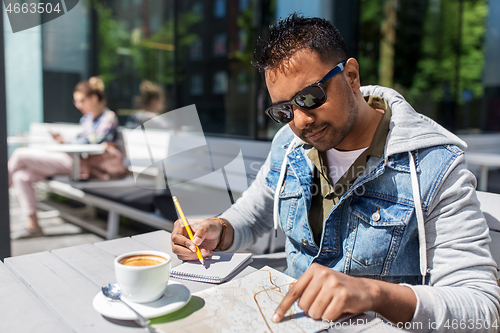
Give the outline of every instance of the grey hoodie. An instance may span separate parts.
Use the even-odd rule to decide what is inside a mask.
[[[429,212],[425,221],[425,234],[428,272],[430,276],[429,286],[409,286],[414,292],[417,298],[417,306],[412,321],[416,332],[498,332],[500,325],[500,288],[496,285],[497,274],[496,265],[490,254],[488,244],[490,240],[488,228],[475,193],[476,179],[466,166],[464,155],[460,155],[454,162],[443,179],[434,200],[429,204]],[[380,96],[386,99],[392,111],[392,115],[383,158],[399,153],[441,145],[455,145],[464,150],[466,146],[464,142],[427,117],[415,112],[400,94],[391,89],[378,86],[361,87],[362,94]],[[235,251],[247,248],[260,236],[271,229],[273,224],[273,190],[264,182],[269,169],[269,157],[250,187],[234,205],[220,216],[231,223],[235,230],[234,242],[228,251]]]

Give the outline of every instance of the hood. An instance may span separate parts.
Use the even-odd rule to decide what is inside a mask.
[[[467,146],[465,142],[455,135],[444,128],[433,120],[423,115],[416,112],[403,96],[393,89],[379,86],[365,86],[360,88],[363,95],[371,95],[383,97],[387,101],[392,113],[385,149],[385,156],[387,157],[396,154],[439,145],[457,145],[460,149],[465,150]]]

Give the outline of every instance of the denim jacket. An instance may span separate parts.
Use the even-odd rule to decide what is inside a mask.
[[[292,150],[288,157],[283,185],[279,191],[279,215],[280,227],[286,233],[287,274],[298,278],[313,261],[350,275],[375,278],[390,282],[402,282],[416,284],[420,282],[417,222],[413,201],[412,188],[408,153],[395,154],[385,159],[372,157],[368,160],[365,172],[358,177],[349,191],[342,196],[325,220],[320,244],[316,244],[308,222],[308,213],[311,205],[312,179],[312,168],[302,144]],[[419,178],[421,197],[431,199],[436,192],[436,184],[440,183],[447,169],[463,151],[452,145],[447,145],[413,151]],[[289,129],[282,132],[274,141],[270,156],[270,170],[265,179],[267,185],[275,192],[286,150],[295,136]],[[426,207],[423,207],[425,217]]]
[[[445,321],[453,319],[500,323],[500,288],[496,285],[497,271],[487,245],[490,240],[486,222],[480,210],[475,192],[476,178],[467,170],[463,151],[466,147],[463,141],[428,118],[415,112],[402,96],[392,89],[376,86],[369,86],[361,88],[363,95],[373,95],[385,98],[392,112],[383,158],[369,157],[365,170],[356,180],[349,191],[344,194],[326,218],[320,244],[316,244],[307,220],[311,201],[312,163],[288,126],[283,127],[275,136],[269,156],[251,186],[233,206],[221,215],[234,226],[234,241],[228,251],[244,250],[273,227],[273,212],[279,212],[279,224],[286,235],[287,273],[297,279],[313,261],[351,275],[404,283],[413,290],[417,298],[417,305],[412,322],[437,323],[438,331],[443,331]],[[410,154],[413,158],[416,171],[417,188],[424,220],[419,234],[414,201]],[[425,285],[416,285],[422,283],[422,272],[419,266],[423,258],[426,262]],[[279,190],[278,206],[273,206],[277,186]],[[280,172],[284,171],[282,185],[278,187]]]

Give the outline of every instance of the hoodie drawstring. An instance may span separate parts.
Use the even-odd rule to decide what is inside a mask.
[[[420,272],[422,276],[422,284],[425,285],[425,280],[427,268],[426,242],[423,213],[421,202],[420,193],[416,169],[416,164],[413,156],[411,152],[408,152],[410,161],[410,168],[412,184],[413,195],[416,215],[417,219],[418,227],[419,251],[420,263]]]
[[[297,140],[296,136],[291,142],[286,152],[281,166],[279,178],[276,187],[274,197],[274,206],[273,211],[274,227],[275,237],[277,237],[277,230],[279,222],[279,196],[282,191],[283,181],[284,183],[284,178],[286,173],[287,157],[291,152],[295,146]]]

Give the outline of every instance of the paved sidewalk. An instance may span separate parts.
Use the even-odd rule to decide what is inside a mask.
[[[40,237],[28,239],[14,240],[11,241],[11,255],[14,256],[44,251],[71,246],[92,243],[104,240],[103,238],[88,232],[79,227],[64,221],[58,215],[58,211],[39,211],[39,222],[45,233],[45,237]],[[10,208],[10,225],[11,231],[17,231],[26,227],[26,218],[22,213],[13,190],[9,196]]]
[[[73,246],[93,243],[106,240],[102,237],[82,228],[59,217],[59,211],[52,208],[51,205],[56,206],[72,215],[82,217],[93,228],[105,230],[107,223],[106,216],[94,216],[85,208],[81,207],[77,208],[65,203],[56,203],[50,199],[47,199],[42,190],[37,193],[39,204],[38,216],[40,225],[44,231],[45,236],[36,238],[16,240],[11,240],[11,256],[15,256]],[[26,218],[22,213],[15,194],[15,189],[11,188],[9,196],[10,210],[10,225],[11,233],[25,228],[27,224]],[[130,220],[120,223],[119,237],[125,237],[158,230],[149,226]]]

